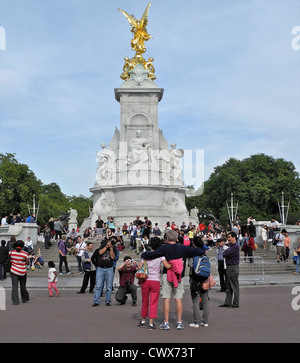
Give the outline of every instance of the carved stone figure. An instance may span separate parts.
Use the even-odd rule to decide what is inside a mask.
[[[146,139],[142,137],[142,133],[140,129],[136,131],[136,136],[130,140],[129,144],[128,153],[128,164],[131,165],[139,163],[139,164],[143,164],[150,160],[151,155],[150,150],[151,152],[151,147],[150,143]]]
[[[98,184],[109,184],[109,183],[114,181],[116,170],[116,157],[115,153],[111,150],[107,149],[105,144],[101,144],[102,149],[101,151],[97,153],[96,157],[98,164],[98,166],[96,174],[96,179]]]

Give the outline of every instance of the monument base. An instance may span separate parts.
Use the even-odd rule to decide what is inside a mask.
[[[184,222],[188,224],[189,220],[189,215],[185,205],[185,188],[180,186],[164,186],[160,185],[156,186],[148,185],[132,185],[128,186],[118,186],[96,187],[89,189],[93,194],[94,204],[92,222],[92,226],[99,215],[104,221],[109,216],[113,217],[116,225],[121,228],[124,223],[128,225],[135,220],[138,215],[142,221],[146,215],[151,220],[153,227],[156,222],[162,229],[167,222],[174,222],[179,226]],[[147,204],[144,203],[147,199]]]

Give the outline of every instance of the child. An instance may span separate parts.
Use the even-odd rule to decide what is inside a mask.
[[[56,286],[57,280],[57,273],[55,267],[55,265],[53,261],[49,261],[48,264],[49,269],[48,272],[48,281],[49,297],[53,297],[52,288],[55,290],[57,298],[59,295],[59,291]]]

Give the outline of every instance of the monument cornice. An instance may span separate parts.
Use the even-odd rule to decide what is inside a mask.
[[[159,102],[162,99],[164,90],[163,88],[140,88],[134,87],[136,88],[116,88],[114,89],[115,95],[115,99],[119,102],[120,102],[120,98],[122,94],[141,94],[139,95],[148,94],[153,94],[153,95],[157,94],[158,100]]]
[[[101,191],[110,191],[118,189],[130,190],[128,189],[134,190],[138,188],[139,189],[151,189],[164,190],[174,192],[181,190],[185,190],[188,189],[184,186],[176,185],[161,185],[141,184],[122,184],[118,185],[109,185],[95,186],[91,188],[90,187],[90,192],[93,193]]]

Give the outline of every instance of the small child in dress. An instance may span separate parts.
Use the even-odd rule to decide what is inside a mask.
[[[48,264],[49,269],[48,272],[48,283],[49,297],[51,297],[53,296],[52,289],[54,289],[58,298],[59,295],[59,290],[58,290],[56,285],[57,283],[57,273],[55,267],[55,265],[53,261],[49,261]]]

